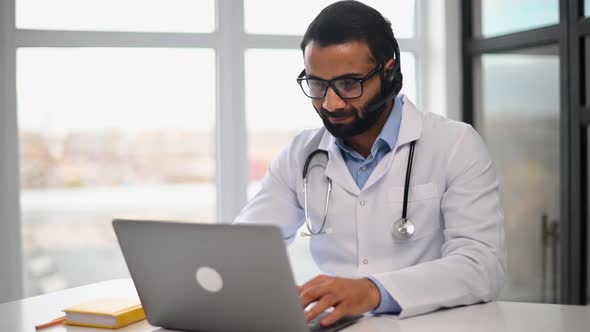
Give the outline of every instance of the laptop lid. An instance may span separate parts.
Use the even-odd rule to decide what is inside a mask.
[[[308,331],[280,229],[276,226],[260,225],[199,224],[189,223],[123,220],[113,220],[113,226],[130,273],[150,324],[166,328],[193,331],[272,331],[299,332]]]

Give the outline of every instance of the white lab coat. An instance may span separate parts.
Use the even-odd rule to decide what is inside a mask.
[[[263,180],[261,189],[236,218],[236,222],[272,224],[280,226],[285,237],[291,239],[297,236],[296,231],[304,223],[302,171],[307,156],[317,148],[327,150],[329,154],[325,175],[332,179],[333,185],[326,226],[332,233],[311,237],[310,242],[311,254],[322,271],[331,274],[350,277],[375,276],[402,307],[401,318],[429,312],[441,308],[494,300],[500,292],[506,271],[506,255],[503,216],[499,195],[498,180],[493,164],[481,138],[471,126],[430,113],[418,111],[404,95],[401,125],[396,147],[381,160],[361,190],[356,185],[331,134],[323,128],[304,131],[292,140],[273,162]],[[415,234],[409,240],[398,240],[391,237],[392,224],[401,217],[404,185],[410,142],[417,140],[412,171],[407,216],[415,225]],[[314,168],[309,183],[311,219],[316,231],[321,223],[325,202],[326,186],[323,168]]]

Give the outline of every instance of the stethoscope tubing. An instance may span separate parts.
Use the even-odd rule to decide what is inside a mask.
[[[323,218],[319,231],[314,232],[311,227],[311,221],[308,214],[308,196],[307,192],[308,184],[308,180],[307,176],[310,169],[309,166],[313,158],[318,154],[325,154],[328,159],[330,159],[327,150],[315,149],[307,158],[304,164],[303,171],[303,183],[304,205],[305,222],[308,233],[301,233],[305,236],[312,236],[326,233],[324,230],[327,218],[328,209],[331,191],[332,191],[332,181],[328,176],[328,187],[326,195],[326,199]],[[410,149],[409,153],[404,186],[404,190],[402,214],[402,220],[404,224],[407,222],[411,224],[407,219],[407,212],[409,191],[411,174],[413,163],[416,140],[410,143]]]
[[[407,221],[407,213],[408,199],[410,180],[411,176],[411,172],[413,164],[415,145],[416,141],[412,141],[410,145],[410,149],[409,153],[405,180],[404,189],[403,205],[402,214],[402,218]]]

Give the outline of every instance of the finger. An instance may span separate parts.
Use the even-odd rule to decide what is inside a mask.
[[[342,305],[339,306],[337,305],[334,310],[320,321],[320,325],[325,327],[334,324],[346,314],[344,310]]]
[[[308,290],[315,287],[325,283],[332,279],[331,278],[331,277],[324,275],[319,275],[310,280],[299,287],[299,293],[300,295],[307,290]]]
[[[317,301],[322,297],[331,292],[331,289],[328,283],[308,290],[301,294],[301,296],[300,296],[303,308],[305,308],[312,303]]]
[[[302,300],[310,297],[315,298],[319,297],[325,293],[326,289],[330,289],[330,288],[332,284],[328,282],[307,286],[306,288],[302,289],[299,295]]]
[[[308,321],[312,320],[325,311],[329,308],[333,306],[338,303],[338,298],[333,294],[326,294],[319,300],[316,303],[313,307],[305,313],[305,316]]]
[[[313,279],[309,281],[305,284],[299,289],[299,297],[303,298],[303,296],[309,292],[318,288],[324,287],[334,281],[331,277],[321,276]]]

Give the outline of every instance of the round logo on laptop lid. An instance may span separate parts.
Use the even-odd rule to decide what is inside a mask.
[[[195,276],[196,280],[200,287],[201,287],[207,291],[213,293],[218,292],[222,289],[223,285],[223,280],[220,274],[216,270],[212,268],[207,266],[202,266],[204,267],[199,267],[196,271]]]

